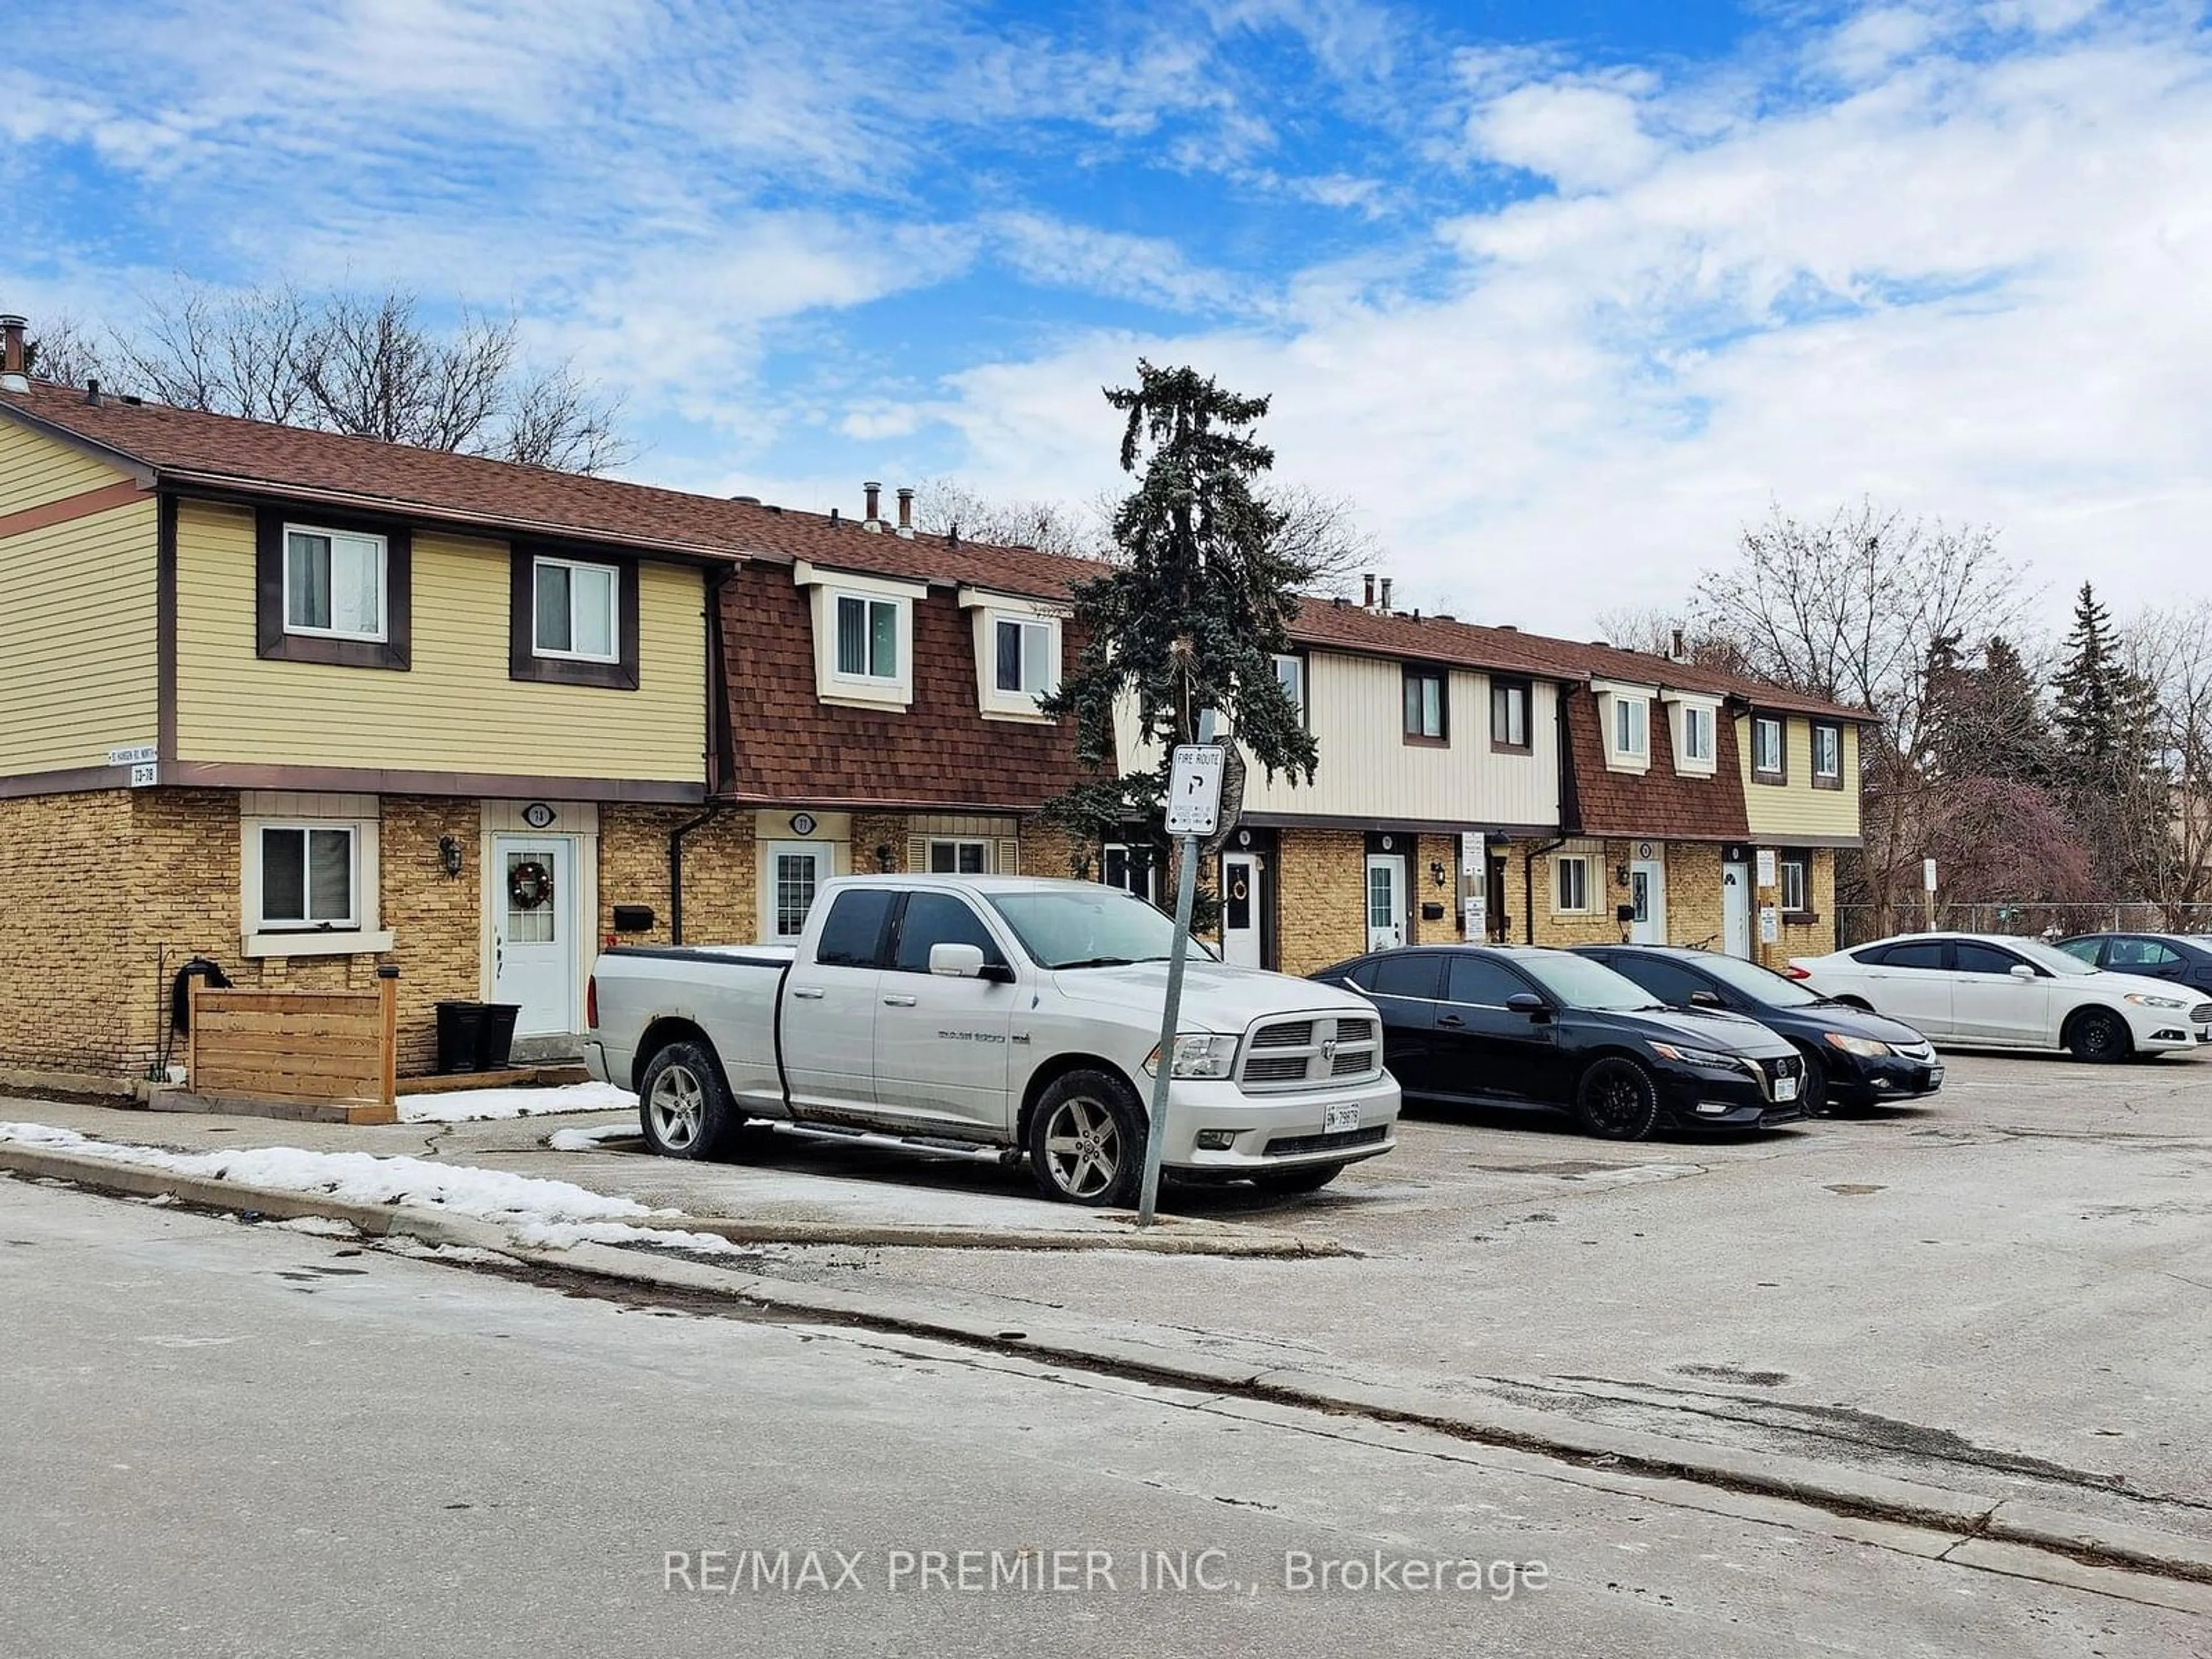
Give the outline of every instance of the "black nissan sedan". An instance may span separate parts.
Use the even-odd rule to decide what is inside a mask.
[[[1342,963],[1312,975],[1317,981],[1358,990],[1374,1002],[1382,1016],[1387,1063],[1407,1098],[1570,1112],[1588,1133],[1613,1139],[1642,1139],[1665,1119],[1681,1124],[1757,1127],[1801,1119],[1803,1062],[1792,1045],[1755,1022],[1726,1013],[1670,1011],[1632,981],[1570,951],[1536,947],[1452,945],[1394,949]]]
[[[1925,1036],[1901,1022],[1818,996],[1798,982],[1755,963],[1724,955],[1677,947],[1610,945],[1577,947],[1577,951],[1633,981],[1656,999],[1677,1008],[1723,1010],[1756,1020],[1794,1045],[1806,1062],[1805,1103],[1814,1111],[1826,1103],[1856,1109],[1924,1097],[1940,1087],[1945,1070]]]

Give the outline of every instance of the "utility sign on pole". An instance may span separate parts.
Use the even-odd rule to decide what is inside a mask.
[[[1166,815],[1167,832],[1180,838],[1176,910],[1159,1041],[1153,1068],[1152,1099],[1138,1215],[1139,1226],[1151,1225],[1154,1219],[1164,1153],[1170,1091],[1178,1050],[1179,1012],[1192,922],[1200,837],[1214,834],[1218,823],[1225,751],[1219,744],[1178,745],[1173,751]]]

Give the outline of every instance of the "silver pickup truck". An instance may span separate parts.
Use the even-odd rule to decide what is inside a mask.
[[[1172,922],[1152,906],[1116,888],[1071,880],[909,876],[840,878],[823,885],[796,947],[617,947],[598,959],[587,1001],[586,1063],[594,1078],[636,1091],[645,1137],[656,1152],[696,1159],[721,1153],[747,1118],[857,1128],[915,1139],[998,1146],[1026,1161],[1047,1194],[1089,1206],[1127,1206],[1139,1183],[1151,1080],[1157,1065]],[[1318,1189],[1349,1163],[1392,1151],[1401,1093],[1384,1067],[1376,1010],[1356,994],[1218,962],[1194,946],[1173,1054],[1164,1168],[1188,1177],[1247,1177],[1279,1190]]]

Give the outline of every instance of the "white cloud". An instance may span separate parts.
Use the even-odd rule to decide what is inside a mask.
[[[1468,118],[1468,138],[1477,153],[1486,160],[1542,174],[1569,192],[1616,186],[1646,173],[1662,154],[1661,145],[1643,129],[1641,100],[1634,94],[1635,84],[1567,78],[1520,85],[1480,102]]]

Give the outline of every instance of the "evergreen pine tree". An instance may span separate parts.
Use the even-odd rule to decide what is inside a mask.
[[[2077,596],[2074,627],[2064,644],[2065,661],[2053,682],[2059,789],[2079,836],[2097,851],[2102,877],[2109,890],[2154,890],[2164,866],[2172,826],[2170,797],[2162,762],[2156,689],[2128,666],[2122,641],[2087,582]]]
[[[1237,750],[1266,770],[1310,782],[1318,756],[1301,710],[1278,678],[1273,657],[1289,649],[1287,627],[1297,612],[1297,587],[1313,574],[1279,543],[1284,519],[1255,492],[1273,455],[1250,434],[1269,399],[1237,396],[1189,368],[1159,368],[1140,360],[1136,387],[1107,390],[1109,403],[1127,415],[1120,465],[1138,479],[1113,520],[1115,558],[1103,574],[1077,588],[1072,610],[1083,641],[1073,668],[1044,709],[1073,719],[1080,759],[1097,773],[1115,752],[1116,708],[1132,709],[1137,740],[1160,753],[1157,769],[1084,781],[1047,805],[1046,817],[1089,842],[1126,836],[1132,823],[1146,823],[1148,838],[1164,848],[1160,812],[1172,746],[1198,741],[1208,712],[1233,729]]]

